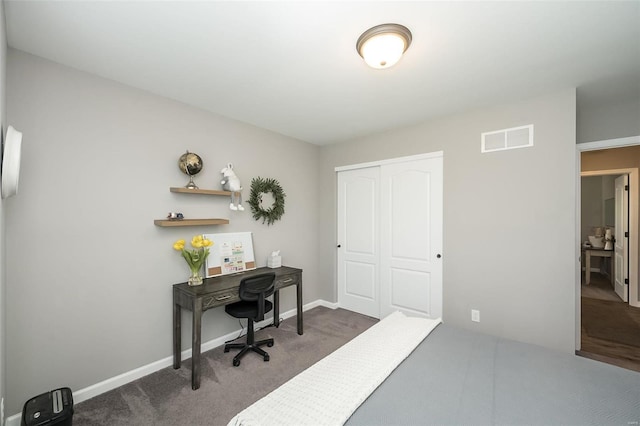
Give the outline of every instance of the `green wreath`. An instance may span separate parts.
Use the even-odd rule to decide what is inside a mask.
[[[252,179],[250,198],[247,203],[250,205],[255,220],[262,218],[262,224],[266,221],[269,226],[277,220],[279,220],[284,213],[284,199],[286,195],[277,180],[269,178],[264,179],[260,177]],[[267,209],[262,208],[261,204],[262,200],[262,194],[271,193],[274,199],[273,205]]]

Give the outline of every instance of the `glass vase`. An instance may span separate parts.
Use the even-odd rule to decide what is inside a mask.
[[[188,285],[190,286],[194,286],[201,285],[203,282],[203,278],[201,274],[200,273],[200,269],[196,269],[198,270],[192,270],[190,276],[188,280]]]

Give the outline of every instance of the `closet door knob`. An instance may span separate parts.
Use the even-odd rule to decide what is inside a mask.
[[[339,244],[336,246],[339,248],[341,248],[341,245]]]
[[[436,256],[438,259],[442,257],[441,254],[437,254],[437,256]]]

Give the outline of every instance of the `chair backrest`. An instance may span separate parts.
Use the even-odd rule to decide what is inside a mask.
[[[258,308],[258,314],[254,320],[259,321],[264,319],[265,301],[266,298],[274,293],[275,277],[275,273],[266,273],[242,279],[239,288],[239,296],[241,300],[251,302],[257,302]]]

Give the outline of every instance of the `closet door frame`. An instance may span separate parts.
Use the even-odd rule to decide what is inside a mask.
[[[443,191],[444,155],[443,151],[435,152],[370,162],[337,167],[335,169],[337,183],[340,172],[369,168],[380,167],[387,165],[412,162],[418,160],[440,158],[442,167],[440,171],[439,206],[439,211],[437,215],[440,221],[439,235],[435,238],[436,244],[431,250],[436,254],[437,262],[435,269],[434,274],[439,282],[430,284],[436,286],[433,293],[436,297],[432,303],[433,309],[432,315],[437,314],[442,315],[443,273],[443,267],[442,263],[443,253],[442,247],[443,243]],[[340,251],[344,249],[341,238],[344,238],[344,229],[339,231],[343,225],[341,222],[339,207],[340,201],[337,189],[336,194],[336,221],[337,227],[336,244],[336,272],[335,279],[337,294],[337,305],[342,308],[340,292],[345,288],[344,275],[338,272],[344,270],[344,266],[339,263],[345,258]],[[379,241],[380,229],[376,229],[376,236],[378,247],[381,242]],[[379,278],[381,272],[379,268],[382,262],[378,262],[378,268],[375,272]],[[375,292],[378,303],[380,303],[379,287]]]

